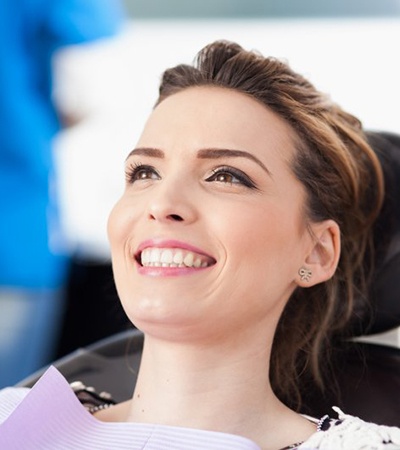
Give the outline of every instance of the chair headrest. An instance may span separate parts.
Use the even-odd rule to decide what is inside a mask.
[[[385,195],[383,207],[374,227],[375,258],[375,270],[369,294],[373,311],[364,311],[360,314],[354,331],[355,335],[375,334],[392,329],[400,325],[400,135],[386,132],[369,132],[367,136],[370,144],[377,154],[383,168],[385,184]]]

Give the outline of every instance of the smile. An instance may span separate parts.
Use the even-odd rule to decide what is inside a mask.
[[[180,248],[164,248],[150,247],[143,250],[139,255],[138,262],[144,267],[156,267],[179,268],[204,268],[216,263],[213,258]]]

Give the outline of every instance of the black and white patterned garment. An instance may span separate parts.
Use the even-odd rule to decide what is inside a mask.
[[[380,425],[366,422],[357,417],[345,414],[337,407],[332,408],[338,414],[338,419],[333,419],[326,416],[319,421],[318,427],[318,431],[311,436],[307,441],[294,448],[300,450],[400,450],[400,428]]]

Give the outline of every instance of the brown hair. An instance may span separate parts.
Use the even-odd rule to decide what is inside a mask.
[[[324,358],[324,367],[328,367],[330,343],[335,335],[343,332],[358,302],[365,301],[368,276],[371,269],[368,256],[372,255],[372,238],[371,227],[380,210],[383,198],[383,175],[378,159],[366,140],[360,121],[343,110],[282,61],[245,50],[237,44],[218,40],[200,51],[193,66],[179,65],[164,72],[160,86],[158,104],[167,97],[188,87],[211,85],[236,90],[246,94],[257,100],[286,120],[298,135],[297,150],[292,166],[293,172],[305,187],[307,194],[306,215],[310,221],[335,220],[340,227],[342,247],[338,268],[334,276],[327,282],[305,289],[297,288],[290,298],[278,325],[271,355],[271,381],[276,394],[291,407],[299,408],[301,403],[301,381],[311,375],[314,385],[324,388],[324,373],[320,359]]]

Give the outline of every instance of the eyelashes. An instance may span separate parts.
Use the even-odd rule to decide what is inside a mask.
[[[205,179],[205,182],[209,183],[213,182],[223,184],[234,186],[234,185],[248,187],[246,188],[258,190],[257,186],[251,178],[244,172],[236,168],[229,166],[223,166],[212,169],[212,174]],[[139,163],[129,164],[125,172],[126,183],[133,184],[138,181],[158,180],[162,179],[160,175],[154,167],[150,165]]]
[[[130,164],[127,168],[125,172],[125,178],[128,183],[133,184],[134,182],[142,180],[142,181],[152,179],[160,179],[161,177],[153,166],[147,165],[140,163],[136,163],[134,164]]]
[[[226,166],[213,169],[213,174],[204,181],[208,182],[213,182],[224,183],[232,185],[238,184],[253,189],[257,189],[256,185],[249,176],[240,170],[229,166]]]

